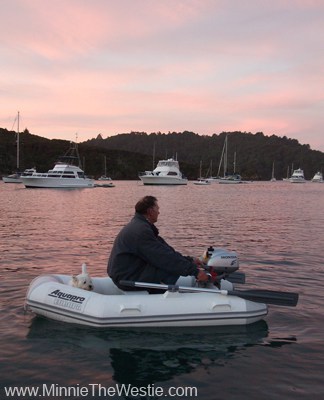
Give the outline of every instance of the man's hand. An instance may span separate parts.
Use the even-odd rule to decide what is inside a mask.
[[[204,269],[203,268],[199,268],[199,271],[197,277],[197,281],[200,282],[208,282],[209,278],[210,280],[210,275],[206,273]]]

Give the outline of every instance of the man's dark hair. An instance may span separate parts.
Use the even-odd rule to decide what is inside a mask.
[[[147,210],[150,208],[154,207],[158,199],[153,196],[145,196],[136,203],[135,207],[135,211],[140,214],[146,214]]]

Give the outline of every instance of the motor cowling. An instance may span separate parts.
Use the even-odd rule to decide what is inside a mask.
[[[236,252],[225,250],[227,249],[219,248],[209,247],[204,253],[202,258],[203,262],[207,264],[207,266],[212,268],[215,272],[220,273],[224,273],[229,274],[239,269],[239,260]]]

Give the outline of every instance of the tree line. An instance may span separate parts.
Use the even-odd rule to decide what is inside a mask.
[[[181,164],[181,169],[191,180],[198,177],[200,161],[202,164],[203,176],[212,165],[212,174],[217,175],[222,156],[222,152],[226,135],[228,139],[228,153],[227,157],[228,171],[232,172],[235,164],[235,169],[244,179],[267,180],[271,178],[273,162],[275,166],[275,175],[278,180],[287,176],[287,169],[300,168],[304,169],[306,179],[311,179],[316,172],[324,168],[324,153],[311,149],[309,145],[302,145],[295,139],[291,139],[274,135],[266,136],[261,132],[255,134],[243,132],[224,132],[210,136],[202,136],[192,132],[186,131],[181,133],[174,132],[164,133],[159,132],[148,134],[144,132],[134,132],[122,134],[104,139],[99,134],[97,138],[85,142],[90,145],[111,150],[123,149],[151,156],[144,168],[146,170],[152,169],[152,163],[153,155],[155,160],[173,157],[178,159]]]
[[[200,161],[202,165],[202,174],[217,175],[222,153],[225,137],[228,136],[228,171],[232,173],[235,157],[235,169],[244,179],[259,180],[270,180],[273,162],[275,166],[275,175],[278,180],[286,177],[288,167],[296,169],[300,167],[304,170],[306,179],[311,179],[316,171],[324,169],[324,153],[311,149],[309,145],[301,145],[297,140],[274,135],[266,136],[261,132],[255,134],[244,132],[223,132],[211,136],[201,135],[188,131],[183,132],[155,133],[138,132],[124,133],[104,139],[100,134],[95,138],[78,144],[82,166],[87,175],[97,178],[104,173],[104,162],[106,158],[107,174],[114,179],[138,179],[138,172],[152,169],[160,159],[177,158],[180,164],[181,171],[190,179],[197,179],[199,172]],[[69,146],[69,141],[54,139],[48,139],[31,134],[27,129],[20,134],[20,169],[36,167],[37,171],[44,172],[53,167],[57,158],[65,153]],[[16,170],[16,132],[0,128],[0,175],[8,174]]]

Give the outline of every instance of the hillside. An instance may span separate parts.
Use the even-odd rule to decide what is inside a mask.
[[[112,150],[121,149],[152,156],[144,169],[152,169],[153,148],[155,153],[155,160],[171,157],[177,157],[181,164],[185,163],[191,168],[187,169],[182,167],[186,175],[192,178],[197,178],[200,160],[203,164],[203,172],[206,172],[212,161],[213,175],[217,174],[224,142],[226,134],[228,137],[228,164],[230,170],[233,166],[234,160],[234,153],[236,153],[236,170],[246,179],[266,180],[270,179],[273,161],[275,164],[275,174],[278,180],[286,176],[288,166],[300,167],[304,169],[306,178],[311,179],[315,172],[324,168],[324,153],[319,151],[311,150],[309,145],[301,145],[297,140],[273,135],[269,137],[260,132],[256,134],[237,132],[223,132],[218,135],[208,136],[201,136],[192,132],[174,133],[155,133],[133,132],[128,134],[121,134],[104,139],[99,135],[96,139],[88,140],[85,144]]]
[[[179,160],[182,172],[190,179],[196,179],[198,174],[200,160],[203,164],[203,173],[205,173],[212,162],[213,174],[217,174],[225,137],[228,134],[228,163],[230,171],[234,161],[234,153],[236,153],[236,170],[246,179],[269,180],[271,176],[272,165],[275,161],[275,177],[280,179],[286,176],[288,166],[300,167],[304,169],[306,179],[311,179],[315,172],[324,168],[324,153],[310,149],[309,145],[300,145],[297,140],[273,135],[269,137],[259,133],[255,134],[238,132],[223,132],[218,135],[208,136],[201,136],[192,132],[172,133],[167,134],[159,133],[132,132],[127,134],[121,134],[103,139],[100,135],[96,138],[79,144],[79,149],[81,160],[88,175],[98,177],[103,174],[104,166],[104,155],[107,159],[107,173],[114,179],[137,179],[138,171],[142,171],[152,169],[153,155],[154,148],[154,164],[160,159],[175,157]],[[37,170],[42,172],[52,168],[58,156],[64,154],[69,146],[69,142],[55,139],[51,140],[31,134],[26,130],[20,134],[20,170],[35,166]],[[0,175],[8,174],[16,169],[16,132],[0,128]]]
[[[136,153],[122,150],[108,150],[104,148],[98,148],[81,143],[78,146],[82,165],[87,175],[97,178],[104,173],[104,157],[106,157],[107,163],[107,174],[116,179],[137,179],[137,172],[142,170],[142,162],[147,163],[151,157],[137,154]],[[20,170],[27,168],[36,167],[37,171],[41,172],[45,172],[52,168],[58,157],[65,154],[70,145],[69,141],[55,139],[51,140],[37,136],[26,132],[20,133]],[[11,131],[0,129],[0,176],[8,174],[16,170],[16,133]]]

